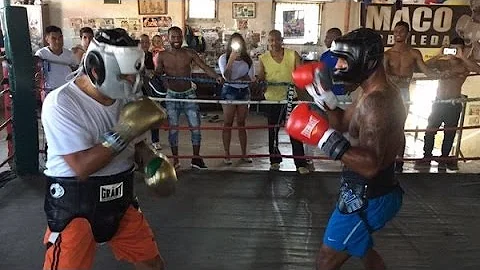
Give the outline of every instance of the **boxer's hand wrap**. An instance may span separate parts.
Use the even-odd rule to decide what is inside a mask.
[[[339,160],[350,147],[351,146],[349,142],[342,134],[337,131],[333,129],[328,129],[325,133],[319,142],[318,146],[326,155],[335,160]]]
[[[125,140],[121,138],[118,132],[110,131],[108,131],[102,135],[102,145],[107,148],[111,149],[112,151],[115,155],[121,152],[126,148],[128,144]]]

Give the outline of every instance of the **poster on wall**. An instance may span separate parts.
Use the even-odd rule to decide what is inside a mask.
[[[157,28],[168,28],[172,26],[172,18],[169,16],[159,16],[155,17],[143,17],[143,27],[148,28],[152,27]]]
[[[138,2],[138,6],[139,14],[142,15],[158,15],[167,14],[167,0],[137,0]]]
[[[405,21],[410,25],[411,31],[409,41],[412,46],[420,49],[426,59],[430,58],[437,54],[442,45],[447,44],[455,37],[462,37],[465,41],[468,48],[468,55],[480,61],[480,39],[480,0],[457,0],[435,1],[404,1],[400,9],[397,9],[393,1],[374,0],[371,4],[367,5],[362,4],[360,20],[362,26],[377,30],[382,35],[385,47],[391,47],[394,43],[393,29],[396,23],[400,21]],[[469,6],[471,1],[472,7]],[[475,13],[475,6],[477,10]]]
[[[305,14],[303,10],[293,10],[289,11],[284,11],[283,14],[283,33],[285,38],[303,38],[305,34],[305,26],[304,22],[305,18]]]

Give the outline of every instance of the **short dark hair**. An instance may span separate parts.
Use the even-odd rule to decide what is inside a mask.
[[[94,34],[93,29],[89,27],[82,27],[80,30],[80,37],[82,37],[84,33],[91,34],[93,36]]]
[[[282,34],[279,30],[273,29],[275,30],[271,30],[268,35],[270,36],[275,35],[281,38],[282,38]]]
[[[458,45],[465,46],[465,43],[463,39],[459,37],[457,37],[455,38],[450,41],[450,45]]]
[[[62,34],[62,30],[59,27],[52,25],[45,27],[45,35],[48,35],[52,33],[58,33]]]
[[[182,29],[176,26],[171,27],[169,28],[167,33],[169,34],[173,31],[178,31],[182,33],[183,32]]]
[[[342,36],[342,32],[339,28],[335,27],[329,29],[328,28],[327,33],[332,33],[336,34],[340,36]]]
[[[395,26],[395,27],[400,26],[402,26],[406,28],[407,32],[410,32],[410,26],[407,22],[403,21],[400,21],[396,23]]]

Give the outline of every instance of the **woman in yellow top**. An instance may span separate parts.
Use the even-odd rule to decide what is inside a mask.
[[[286,82],[290,83],[292,79],[292,71],[302,62],[297,52],[283,47],[283,40],[281,34],[278,30],[271,30],[268,36],[269,51],[260,56],[260,63],[258,75],[259,80],[265,80],[268,82]],[[267,111],[268,125],[278,125],[285,121],[286,111],[286,104],[273,104],[268,106]],[[287,86],[268,86],[264,94],[265,100],[278,101],[287,100]],[[269,128],[269,151],[270,155],[281,155],[278,146],[278,136],[279,128]],[[303,143],[290,137],[293,155],[297,157],[304,156],[304,152]],[[294,159],[297,170],[300,174],[306,174],[310,172],[307,167],[305,158],[296,158]],[[270,161],[271,165],[270,170],[279,170],[283,157],[271,156]]]

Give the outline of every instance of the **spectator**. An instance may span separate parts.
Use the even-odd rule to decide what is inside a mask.
[[[428,67],[439,70],[442,74],[441,78],[438,83],[436,101],[446,100],[460,98],[461,94],[462,86],[470,72],[480,73],[480,67],[478,64],[467,57],[464,50],[465,46],[464,40],[460,38],[454,38],[450,43],[449,48],[455,49],[457,53],[446,55],[442,52],[426,62]],[[462,111],[462,105],[459,103],[439,103],[437,102],[432,105],[432,111],[428,119],[427,129],[438,129],[443,122],[445,128],[456,128]],[[445,169],[458,170],[458,165],[456,160],[451,160],[445,159],[448,157],[452,147],[456,132],[455,130],[445,130],[441,151],[441,157],[438,162],[439,169]],[[429,131],[425,133],[424,142],[424,159],[417,161],[415,166],[430,166],[436,131]]]
[[[62,31],[59,27],[51,25],[45,28],[45,40],[48,45],[38,50],[35,54],[37,56],[43,60],[43,73],[45,77],[45,86],[42,92],[42,100],[52,90],[59,87],[67,82],[66,78],[72,71],[78,67],[78,63],[74,57],[73,53],[69,50],[63,47],[64,43]]]
[[[283,39],[279,30],[271,30],[268,35],[269,51],[260,56],[260,63],[258,75],[259,80],[266,80],[269,82],[291,82],[292,78],[292,72],[301,62],[300,57],[297,52],[283,47]],[[281,155],[278,145],[278,137],[279,127],[269,128],[269,144],[270,164],[271,162],[270,170],[278,171],[283,158],[275,155]],[[301,174],[307,174],[311,171],[308,170],[305,158],[300,158],[304,156],[304,150],[303,143],[291,137],[290,137],[293,155],[295,156],[294,160],[297,170]],[[286,119],[286,104],[274,104],[268,106],[267,113],[268,125],[279,125]],[[268,86],[264,94],[265,100],[276,101],[280,101],[287,100],[287,86]]]
[[[223,76],[226,81],[244,81],[249,82],[255,80],[255,73],[253,63],[247,51],[246,44],[241,34],[235,33],[231,35],[227,45],[227,49],[225,54],[221,55],[218,61],[220,70]],[[233,164],[229,156],[230,156],[231,129],[235,116],[237,117],[237,127],[244,127],[248,112],[249,106],[246,104],[223,104],[222,107],[224,115],[224,129],[222,133],[223,144],[226,157],[223,162],[227,165]],[[221,99],[226,100],[240,100],[245,101],[250,99],[250,90],[247,84],[238,84],[224,83],[221,93]],[[245,129],[239,129],[238,133],[242,155],[245,156],[247,153],[247,133]],[[244,157],[240,160],[249,163],[253,162],[251,158]]]

